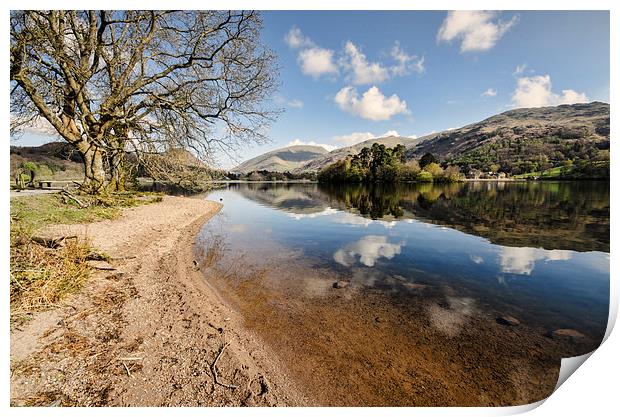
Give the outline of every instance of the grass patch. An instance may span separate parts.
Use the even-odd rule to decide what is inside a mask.
[[[560,177],[564,174],[569,173],[572,169],[572,167],[555,167],[550,169],[542,171],[528,173],[519,175],[515,175],[514,178],[518,179],[539,178],[553,178]],[[564,172],[562,171],[564,168]]]
[[[109,259],[106,254],[96,253],[87,241],[67,240],[59,248],[51,249],[38,244],[31,239],[37,231],[49,225],[58,224],[86,223],[104,219],[113,219],[119,216],[122,207],[132,207],[162,201],[162,194],[129,192],[112,194],[102,197],[79,195],[80,201],[89,206],[81,208],[72,200],[59,194],[49,194],[34,196],[11,198],[10,257],[11,272],[10,282],[11,324],[18,324],[27,321],[32,312],[44,310],[54,306],[67,295],[80,289],[90,276],[91,269],[85,261],[89,258]]]
[[[515,175],[514,178],[519,179],[603,179],[609,179],[609,169],[610,165],[609,160],[602,160],[600,161],[585,161],[571,165],[560,166],[541,171]]]

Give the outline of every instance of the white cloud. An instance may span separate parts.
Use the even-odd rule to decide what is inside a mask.
[[[291,100],[286,103],[289,107],[301,109],[304,105],[303,101],[296,99],[292,99],[294,100]]]
[[[563,90],[562,89],[562,93],[559,97],[558,104],[571,104],[588,102],[590,100],[585,93],[579,93],[571,89]]]
[[[497,95],[497,91],[494,89],[490,88],[488,89],[482,93],[482,96],[487,97],[494,97]]]
[[[571,89],[563,90],[561,94],[557,94],[552,91],[551,79],[549,75],[539,75],[530,77],[522,77],[517,80],[517,86],[512,97],[512,102],[515,107],[536,107],[553,106],[563,104],[571,104],[584,102],[588,102],[589,100],[585,93],[579,93]]]
[[[518,18],[515,14],[509,21],[503,21],[500,19],[496,19],[498,12],[492,11],[449,11],[438,32],[437,37],[438,42],[449,42],[455,39],[461,40],[460,53],[486,51],[492,48],[507,31],[517,22]]]
[[[390,130],[377,137],[383,137],[398,136],[396,137],[400,136],[398,132],[399,131],[394,130]]]
[[[300,109],[303,108],[304,104],[302,100],[296,99],[287,99],[287,98],[279,94],[274,97],[274,99],[278,104],[287,106],[287,107]]]
[[[335,252],[333,257],[335,261],[345,266],[350,266],[354,264],[359,254],[359,262],[364,265],[369,267],[373,267],[379,258],[384,257],[388,259],[392,259],[396,255],[401,253],[401,248],[405,243],[389,243],[386,236],[368,235],[356,242],[350,243],[344,247]]]
[[[303,73],[310,76],[317,78],[325,74],[338,74],[338,68],[334,59],[334,51],[329,49],[319,47],[308,37],[304,35],[299,28],[293,26],[285,36],[284,40],[289,47],[293,49],[300,49],[297,59]]]
[[[333,139],[336,142],[340,143],[345,146],[351,146],[356,144],[367,140],[392,136],[402,137],[398,131],[394,130],[388,130],[382,134],[376,135],[370,132],[354,132],[348,135],[334,136]],[[404,137],[415,139],[417,138],[417,135],[404,136]]]
[[[351,146],[358,143],[375,138],[375,135],[369,132],[353,132],[353,133],[346,135],[337,136],[333,137],[333,140],[346,146]]]
[[[299,50],[297,59],[303,73],[317,78],[325,74],[338,74],[340,69],[345,70],[347,81],[355,85],[376,84],[383,82],[393,76],[404,76],[412,72],[423,73],[425,69],[424,64],[426,58],[415,55],[409,55],[401,46],[397,40],[390,51],[390,56],[396,61],[395,65],[389,66],[379,62],[370,62],[360,48],[350,41],[346,42],[338,60],[335,59],[336,54],[334,50],[321,47],[308,37],[304,35],[300,29],[293,26],[284,37],[284,42],[292,49]]]
[[[286,144],[286,147],[291,146],[297,146],[301,145],[312,146],[319,146],[329,151],[331,151],[337,148],[336,146],[325,144],[318,143],[312,140],[308,141],[304,141],[300,139],[295,139]]]
[[[20,126],[20,131],[26,133],[47,136],[60,136],[56,130],[45,118],[41,117],[36,117],[28,123]],[[14,122],[18,120],[22,120],[24,119],[19,119],[12,115],[11,116],[11,122]]]
[[[316,47],[305,49],[299,52],[298,57],[298,61],[301,67],[302,73],[317,78],[325,74],[338,74],[338,68],[334,60],[334,52],[333,50]]]
[[[413,71],[422,74],[425,70],[424,64],[425,60],[425,56],[419,57],[415,55],[409,55],[401,48],[400,44],[397,40],[391,50],[391,57],[399,63],[391,68],[391,72],[395,75],[402,76],[407,75]]]
[[[524,64],[519,65],[514,69],[513,74],[514,76],[523,74],[526,68],[527,68],[527,64],[526,63],[522,63]]]
[[[384,96],[382,92],[375,86],[371,87],[359,97],[357,90],[354,87],[346,86],[337,93],[334,100],[340,109],[356,116],[375,121],[388,120],[398,114],[409,114],[406,102],[402,100],[395,94],[389,97]]]
[[[364,53],[353,42],[349,41],[345,43],[344,54],[339,62],[343,69],[349,73],[347,80],[356,85],[373,84],[378,84],[390,78],[390,76],[404,76],[413,72],[422,73],[425,71],[424,63],[426,58],[415,55],[410,55],[401,47],[399,42],[396,41],[390,52],[390,56],[396,61],[396,65],[388,66],[378,62],[370,62]]]
[[[300,29],[294,26],[293,26],[285,36],[284,39],[285,43],[291,48],[296,49],[313,47],[314,45],[313,41],[309,38],[303,35]]]
[[[531,275],[537,261],[555,261],[568,260],[572,258],[572,252],[564,250],[547,250],[539,248],[519,247],[502,247],[499,256],[501,272],[522,275]]]
[[[340,62],[344,69],[350,71],[350,76],[348,77],[353,84],[360,85],[365,84],[380,83],[389,78],[389,70],[381,64],[376,62],[368,62],[366,55],[362,53],[358,47],[349,41],[345,43],[344,52],[344,56],[340,61]]]

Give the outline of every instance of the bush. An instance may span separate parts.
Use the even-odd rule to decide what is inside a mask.
[[[424,167],[424,170],[431,174],[434,177],[438,177],[442,176],[443,172],[443,170],[437,163],[433,162],[434,163],[430,163]]]
[[[462,179],[462,175],[459,167],[458,166],[450,165],[443,171],[443,175],[441,177],[442,181],[445,182],[456,182],[461,180]]]
[[[416,160],[408,162],[410,163],[405,164],[401,167],[397,177],[397,181],[408,182],[413,182],[417,181],[417,176],[421,170],[419,165]]]
[[[416,179],[419,182],[433,182],[433,175],[427,171],[426,170],[422,170],[417,174]]]

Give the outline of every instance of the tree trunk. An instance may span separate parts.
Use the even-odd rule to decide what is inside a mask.
[[[87,144],[84,146],[78,146],[78,149],[84,160],[84,167],[85,179],[81,188],[86,192],[90,194],[98,194],[104,191],[105,187],[105,173],[103,163],[103,151],[91,144]]]
[[[125,156],[123,151],[115,151],[112,155],[110,159],[110,166],[111,176],[110,183],[108,188],[113,191],[124,191],[126,178],[125,177]]]

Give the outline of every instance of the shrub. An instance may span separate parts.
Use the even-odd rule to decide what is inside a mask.
[[[433,182],[433,175],[427,171],[425,170],[423,170],[419,172],[416,177],[416,180],[420,182]]]
[[[424,170],[431,174],[434,177],[439,177],[443,174],[443,170],[437,163],[433,162],[434,163],[430,163],[424,167]]]

